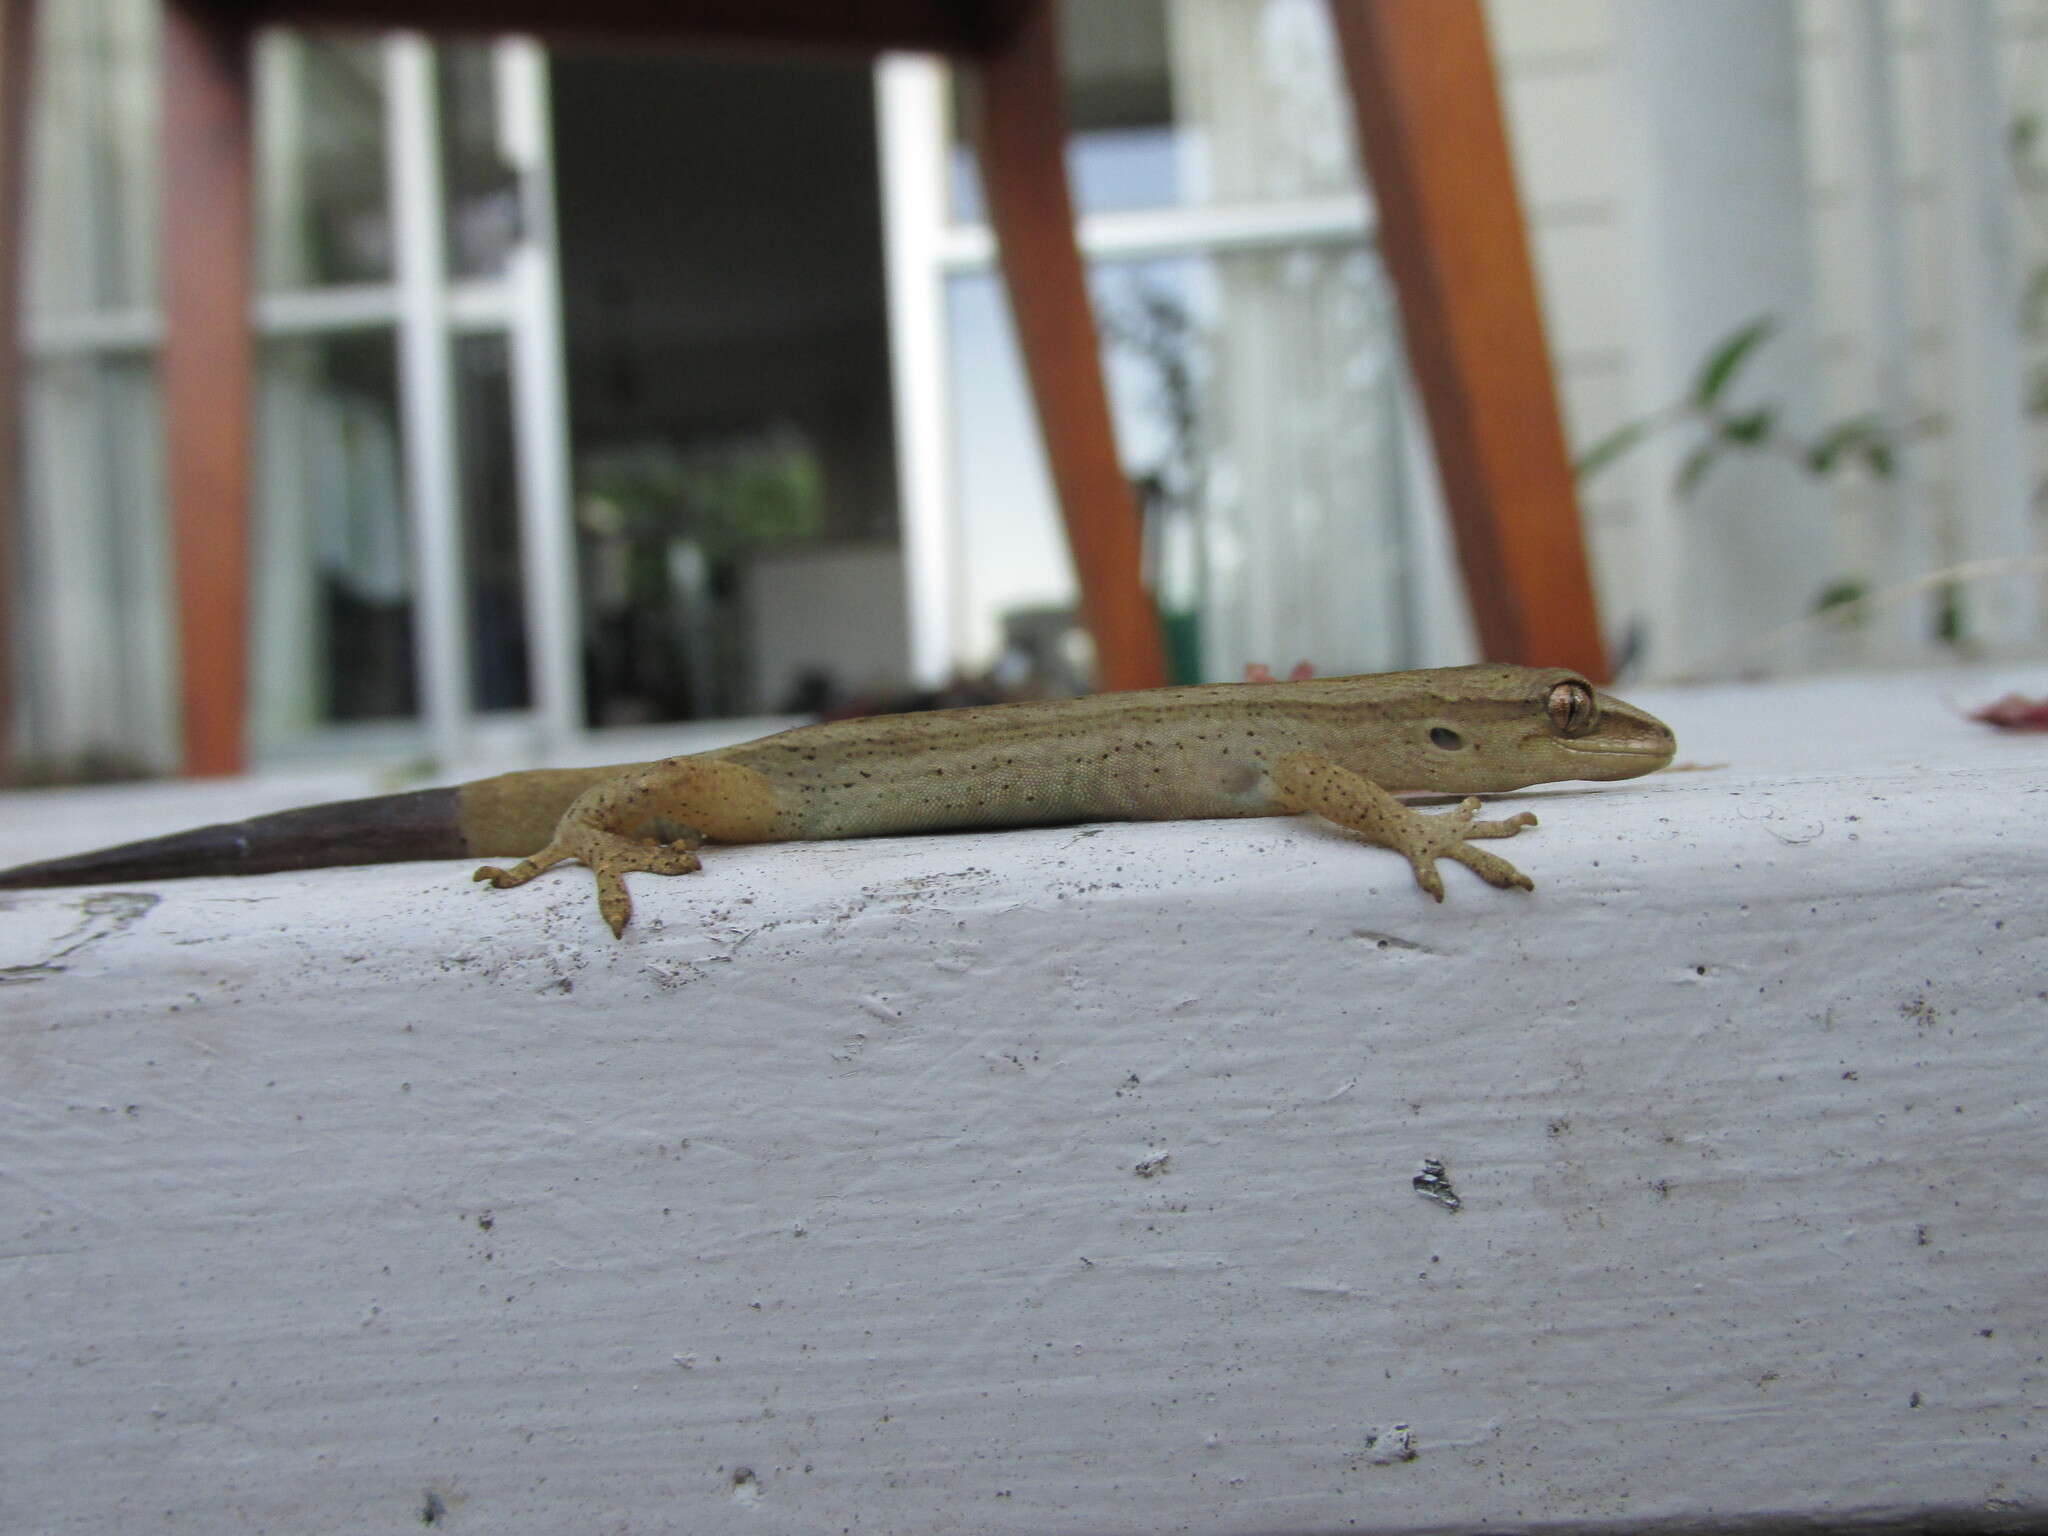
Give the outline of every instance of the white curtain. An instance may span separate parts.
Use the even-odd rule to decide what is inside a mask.
[[[334,666],[326,618],[328,583],[367,604],[389,606],[409,599],[412,588],[409,530],[402,490],[397,425],[390,399],[364,395],[327,377],[318,339],[278,342],[267,350],[263,372],[260,448],[262,514],[256,529],[254,720],[258,742],[276,744],[327,723]]]
[[[32,373],[26,409],[25,644],[28,676],[21,738],[26,755],[63,762],[101,756],[140,768],[167,770],[177,759],[177,681],[169,606],[170,562],[163,528],[159,399],[153,365],[147,360],[82,358],[43,363]]]
[[[26,394],[21,627],[26,663],[19,736],[26,754],[65,763],[100,756],[160,769],[175,763],[177,731],[168,549],[163,524],[159,391],[153,360],[145,350],[42,352],[30,362]],[[148,313],[156,296],[157,8],[152,0],[70,0],[40,8],[26,258],[26,301],[32,335],[39,329],[60,340],[68,327]]]
[[[1405,547],[1397,342],[1389,293],[1376,258],[1362,246],[1324,243],[1291,249],[1221,252],[1213,258],[1218,289],[1205,410],[1203,668],[1211,679],[1238,676],[1247,661],[1285,667],[1306,659],[1328,674],[1403,665],[1412,650]],[[1168,13],[1176,118],[1190,142],[1188,191],[1193,202],[1238,204],[1339,193],[1357,184],[1351,122],[1324,0],[1174,0]]]
[[[68,0],[39,6],[29,216],[26,301],[32,315],[68,316],[151,307],[157,293],[156,156],[159,150],[158,7],[154,0]]]

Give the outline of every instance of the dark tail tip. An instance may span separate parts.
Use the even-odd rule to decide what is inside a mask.
[[[247,875],[299,869],[467,856],[469,851],[457,824],[456,789],[440,788],[305,807],[0,870],[0,890],[225,875]]]

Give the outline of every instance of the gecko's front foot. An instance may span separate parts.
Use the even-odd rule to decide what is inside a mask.
[[[675,875],[697,872],[702,865],[694,850],[702,845],[702,837],[693,832],[669,842],[638,840],[584,824],[575,824],[566,815],[548,846],[508,871],[488,864],[477,869],[472,878],[502,889],[522,885],[554,866],[574,858],[589,866],[597,881],[599,911],[616,938],[622,935],[633,910],[623,876],[635,872]]]
[[[1461,864],[1495,887],[1533,890],[1533,882],[1503,857],[1468,846],[1471,839],[1507,838],[1538,824],[1535,815],[1524,811],[1504,820],[1478,821],[1481,800],[1470,796],[1448,812],[1428,815],[1403,806],[1412,819],[1403,826],[1404,835],[1393,845],[1408,858],[1419,885],[1439,903],[1446,895],[1436,861],[1445,857]]]
[[[1503,820],[1478,821],[1481,800],[1471,796],[1449,811],[1430,815],[1407,806],[1368,779],[1315,753],[1291,754],[1275,765],[1271,776],[1280,801],[1290,809],[1314,812],[1408,858],[1418,884],[1439,903],[1446,893],[1436,861],[1446,858],[1463,865],[1496,887],[1532,890],[1533,882],[1502,857],[1470,846],[1471,840],[1506,838],[1538,824],[1535,815],[1524,811]]]

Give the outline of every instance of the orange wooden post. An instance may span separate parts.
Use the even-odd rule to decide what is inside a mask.
[[[184,772],[194,775],[235,774],[245,765],[253,347],[250,333],[251,267],[251,130],[248,32],[193,0],[169,0],[163,22],[163,216],[165,337],[161,370],[181,671]]]
[[[1041,0],[1027,8],[1003,46],[981,58],[980,164],[991,220],[998,239],[1008,295],[1078,579],[1084,620],[1094,639],[1099,684],[1105,691],[1155,687],[1166,682],[1165,656],[1154,607],[1141,578],[1142,531],[1133,492],[1117,454],[1111,414],[1065,169],[1066,122],[1061,93],[1053,3]]]
[[[1570,666],[1605,681],[1607,665],[1499,95],[1478,0],[1330,0],[1379,222],[1379,245],[1396,289],[1410,364],[1423,398],[1475,625],[1489,660]]]
[[[22,288],[25,271],[25,185],[31,112],[36,0],[0,0],[0,780],[12,761],[15,695],[16,552],[20,545],[24,392],[20,341]]]

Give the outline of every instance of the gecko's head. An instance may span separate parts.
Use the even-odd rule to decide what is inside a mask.
[[[1460,685],[1445,696],[1471,701],[1465,708],[1422,713],[1411,722],[1410,752],[1422,758],[1432,785],[1453,792],[1503,790],[1556,781],[1625,779],[1654,771],[1670,763],[1677,743],[1670,728],[1650,714],[1594,688],[1583,676],[1568,669],[1486,665],[1459,669]]]

